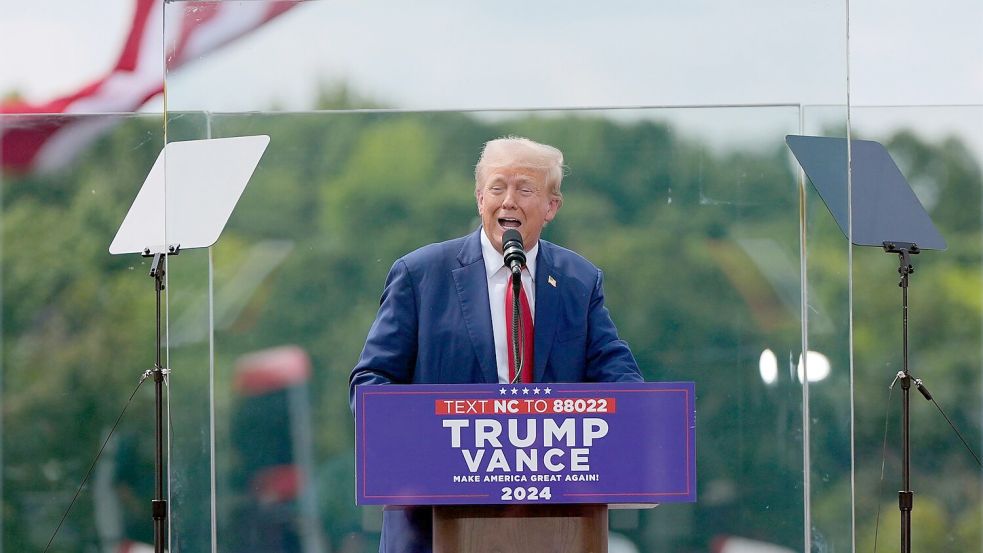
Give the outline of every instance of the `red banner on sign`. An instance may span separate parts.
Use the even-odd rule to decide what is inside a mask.
[[[435,415],[480,415],[503,414],[604,414],[616,412],[616,398],[588,398],[508,399],[459,399],[449,400],[443,399],[435,400]]]

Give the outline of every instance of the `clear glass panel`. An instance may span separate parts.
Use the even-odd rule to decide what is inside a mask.
[[[212,535],[212,466],[211,457],[212,437],[210,421],[212,377],[210,331],[210,253],[208,249],[184,249],[176,256],[168,256],[167,331],[167,366],[171,372],[168,378],[168,397],[170,450],[168,458],[170,551],[195,551],[210,543]],[[171,142],[206,138],[208,134],[208,119],[204,114],[167,112],[166,141]],[[183,211],[195,207],[174,201],[177,188],[182,185],[173,179],[174,171],[165,171],[165,227],[166,245],[181,244],[172,238],[175,222],[187,219]],[[174,161],[166,158],[167,169],[173,167]],[[183,203],[187,195],[177,195]]]
[[[465,234],[478,224],[472,197],[474,163],[484,141],[511,132],[558,145],[570,167],[562,213],[544,237],[582,253],[604,269],[609,308],[649,379],[697,381],[699,503],[611,514],[613,538],[640,551],[683,551],[771,544],[789,551],[850,549],[850,465],[849,249],[783,144],[786,133],[846,137],[846,3],[802,6],[777,1],[748,6],[709,1],[681,6],[564,6],[562,11],[511,3],[419,4],[409,11],[378,2],[347,7],[331,2],[170,2],[166,6],[172,36],[206,37],[209,22],[260,21],[285,8],[256,32],[244,24],[234,44],[215,52],[190,47],[167,58],[168,111],[213,112],[203,136],[271,135],[271,145],[210,258],[187,263],[189,292],[212,287],[195,320],[209,310],[214,354],[213,425],[202,411],[202,390],[189,390],[190,426],[215,432],[215,450],[174,454],[172,486],[178,473],[205,474],[197,464],[213,453],[217,550],[374,551],[378,547],[380,512],[353,506],[352,426],[346,383],[376,309],[387,270],[396,258],[424,244]],[[824,352],[832,369],[826,381],[803,384],[795,371],[802,351]],[[195,365],[210,355],[197,343],[182,364]],[[204,483],[190,490],[197,515],[204,497]],[[190,435],[174,449],[204,447]],[[204,547],[203,535],[182,547]]]
[[[946,251],[925,251],[913,259],[916,270],[909,284],[909,369],[921,380],[978,454],[981,413],[981,374],[983,343],[980,308],[983,297],[983,245],[981,241],[981,163],[983,159],[983,106],[914,106],[906,107],[854,107],[852,113],[854,137],[883,142],[949,245]],[[856,248],[854,254],[857,460],[857,546],[872,549],[877,512],[880,508],[879,548],[897,549],[901,532],[896,490],[901,489],[901,388],[886,389],[902,366],[902,292],[897,286],[898,257],[873,248]],[[911,395],[911,487],[916,492],[912,526],[913,548],[927,549],[941,543],[960,551],[981,551],[980,486],[971,485],[980,468],[938,411],[913,389]],[[882,450],[887,416],[887,448]],[[882,483],[881,467],[887,453]]]
[[[51,551],[117,550],[123,541],[152,542],[151,503],[154,481],[154,399],[152,382],[146,381],[128,404],[141,376],[154,362],[155,294],[147,260],[138,255],[110,256],[108,247],[162,145],[162,121],[159,115],[0,116],[5,157],[0,157],[2,192],[0,259],[2,281],[2,457],[3,551],[43,551],[123,407],[129,407],[60,529]]]
[[[213,116],[212,136],[234,136],[262,127],[272,134],[271,147],[215,252],[215,311],[231,313],[227,321],[216,320],[216,404],[219,513],[233,513],[235,508],[261,509],[257,486],[272,459],[296,458],[312,442],[317,512],[305,512],[300,498],[288,508],[299,517],[290,533],[304,516],[321,515],[319,528],[335,548],[352,539],[368,541],[376,538],[352,504],[351,425],[345,382],[373,315],[385,273],[396,257],[419,245],[468,232],[476,226],[469,174],[483,139],[509,131],[530,135],[563,148],[570,168],[562,216],[549,226],[547,238],[582,252],[605,269],[609,307],[649,379],[694,379],[700,388],[701,503],[614,516],[611,527],[644,550],[705,547],[720,534],[753,536],[793,548],[802,543],[801,400],[799,384],[784,370],[763,383],[759,367],[760,352],[769,347],[784,359],[799,348],[798,186],[781,140],[800,126],[797,107],[747,108],[458,114],[262,114]],[[767,141],[750,141],[742,148],[715,149],[678,132],[716,117],[737,124],[785,128]],[[313,366],[312,376],[293,385],[311,400],[304,409],[290,410],[287,391],[242,391],[252,371],[288,371],[296,364]],[[256,525],[271,518],[255,512],[256,520],[238,515],[219,520],[219,549],[258,544],[233,542],[249,536],[234,524]],[[220,305],[248,264],[260,273],[250,288]],[[278,405],[281,415],[250,425],[243,420],[261,405]],[[312,143],[349,145],[342,150],[325,147],[330,165]],[[282,444],[286,434],[300,443]]]
[[[983,245],[981,241],[981,166],[983,162],[983,81],[978,77],[983,54],[983,37],[976,30],[983,19],[983,4],[957,0],[926,10],[923,4],[906,0],[887,6],[867,0],[851,2],[851,130],[854,137],[883,143],[947,242],[946,251],[925,251],[912,259],[916,269],[909,282],[909,370],[921,380],[978,455],[981,449],[980,425],[983,402],[981,311]],[[887,387],[903,367],[902,292],[897,286],[899,258],[873,248],[855,248],[852,279],[855,291],[854,321],[857,526],[857,550],[873,550],[878,516],[877,548],[885,551],[899,548],[900,526],[897,491],[902,488],[901,386],[889,392]],[[915,492],[912,526],[912,550],[983,551],[983,517],[978,465],[936,408],[913,389],[911,396],[911,488]],[[921,48],[901,38],[917,35]]]
[[[805,272],[803,301],[805,311],[802,349],[790,357],[790,369],[794,366],[795,380],[802,383],[807,405],[804,428],[808,435],[807,475],[811,499],[809,506],[811,552],[849,551],[852,545],[852,516],[850,394],[852,383],[850,348],[849,245],[849,220],[844,227],[838,225],[832,213],[849,213],[849,179],[845,164],[847,144],[844,106],[806,106],[803,110],[803,134],[841,139],[842,143],[834,150],[835,164],[840,165],[834,185],[838,194],[819,196],[815,183],[803,178],[803,231],[804,253],[801,259]],[[809,352],[803,360],[801,351]]]

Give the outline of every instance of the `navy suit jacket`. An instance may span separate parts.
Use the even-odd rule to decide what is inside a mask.
[[[353,404],[356,384],[462,383],[498,383],[498,378],[486,273],[481,250],[480,229],[464,237],[420,248],[395,262],[388,276],[379,311],[370,329],[361,356],[350,377],[350,396]],[[544,382],[642,381],[638,366],[626,343],[621,340],[604,304],[601,271],[580,255],[541,239],[537,263],[535,303],[534,381]],[[431,545],[430,509],[386,509],[380,553],[430,552]]]

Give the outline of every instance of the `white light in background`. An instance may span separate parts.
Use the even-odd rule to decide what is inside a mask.
[[[759,360],[759,369],[762,380],[767,385],[772,385],[777,381],[778,371],[778,364],[776,355],[769,349],[765,349],[761,354]]]
[[[821,353],[811,350],[806,352],[805,360],[808,365],[808,378],[809,382],[818,382],[827,378],[830,374],[831,366],[828,357]],[[797,373],[800,384],[803,381],[803,374],[805,370],[803,362],[803,357],[800,355],[797,367]]]

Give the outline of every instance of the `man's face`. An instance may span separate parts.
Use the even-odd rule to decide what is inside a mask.
[[[505,231],[510,228],[518,230],[522,236],[524,248],[529,249],[537,243],[544,225],[555,217],[560,202],[549,194],[545,180],[545,175],[542,170],[520,167],[504,167],[490,170],[484,176],[476,191],[478,210],[485,232],[493,245],[499,252],[503,251],[502,238]]]

